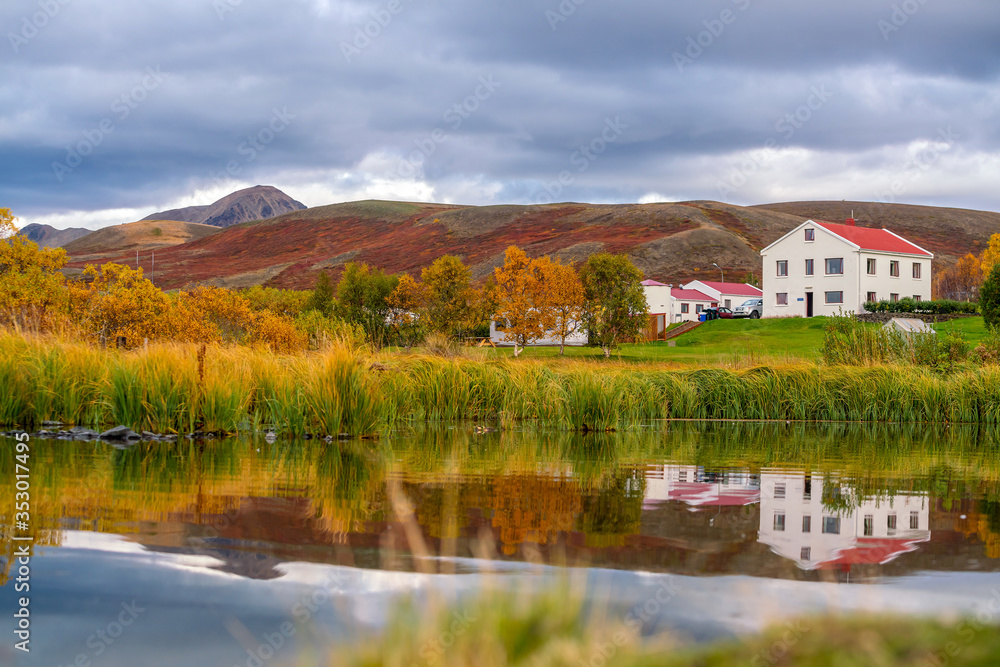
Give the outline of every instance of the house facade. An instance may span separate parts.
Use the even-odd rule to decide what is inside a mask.
[[[651,280],[644,280],[642,284],[646,298],[650,320],[649,331],[646,339],[655,340],[660,338],[653,336],[654,332],[662,332],[670,323],[698,320],[698,315],[706,308],[718,305],[718,300],[709,295],[698,290],[681,288]]]
[[[760,288],[744,283],[733,283],[696,280],[684,285],[682,289],[696,290],[714,299],[720,306],[731,309],[749,299],[762,297],[763,292]]]
[[[888,230],[857,227],[853,218],[843,224],[807,221],[762,250],[764,317],[778,317],[832,315],[842,312],[861,313],[866,301],[897,300],[908,297],[918,300],[931,298],[931,264],[933,254]]]

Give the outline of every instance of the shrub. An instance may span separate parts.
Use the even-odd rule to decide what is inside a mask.
[[[873,313],[911,313],[934,314],[975,314],[979,312],[977,303],[941,299],[929,301],[925,300],[916,301],[908,297],[895,301],[869,301],[864,304],[864,310]]]
[[[993,266],[988,278],[987,278],[980,288],[980,300],[981,308],[986,325],[989,329],[994,330],[1000,325],[1000,261]]]

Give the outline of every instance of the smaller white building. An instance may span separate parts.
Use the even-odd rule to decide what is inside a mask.
[[[762,250],[763,266],[763,317],[783,317],[833,315],[843,312],[862,313],[866,301],[895,301],[907,297],[917,300],[931,299],[931,264],[933,254],[886,229],[857,227],[853,218],[842,224],[808,220]]]
[[[514,343],[513,341],[504,340],[505,334],[502,328],[503,325],[491,319],[490,326],[490,340],[496,346],[508,346],[513,347]],[[568,346],[585,346],[588,342],[588,335],[581,325],[576,332],[567,337],[565,344]],[[561,339],[553,334],[550,334],[530,344],[530,346],[559,346],[561,343]]]
[[[642,282],[650,315],[650,330],[663,327],[672,323],[688,321],[697,321],[699,314],[706,308],[718,306],[718,299],[698,290],[676,287],[653,280],[646,280]]]
[[[760,288],[744,283],[734,283],[696,280],[684,285],[683,289],[696,290],[711,297],[718,302],[719,306],[731,309],[743,303],[749,299],[758,299],[763,296],[763,292]]]

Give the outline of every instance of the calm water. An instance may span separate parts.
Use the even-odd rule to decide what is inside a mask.
[[[290,663],[379,627],[403,596],[461,599],[486,585],[540,590],[566,573],[612,616],[642,609],[643,632],[670,629],[698,641],[753,630],[790,615],[829,609],[938,614],[976,612],[1000,594],[1000,435],[964,428],[813,426],[777,424],[668,424],[618,436],[511,431],[478,435],[471,424],[401,433],[377,442],[316,443],[243,439],[175,444],[140,444],[124,451],[101,443],[31,440],[31,518],[27,533],[14,525],[15,441],[0,439],[4,564],[0,594],[0,664],[199,665],[222,666]],[[13,617],[21,596],[30,596],[31,654],[14,651]],[[17,548],[31,545],[29,592],[18,592]],[[12,539],[29,533],[34,542]]]

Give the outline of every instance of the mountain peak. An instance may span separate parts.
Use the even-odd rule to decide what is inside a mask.
[[[142,220],[170,220],[199,223],[220,227],[226,227],[249,221],[268,219],[285,213],[305,209],[303,204],[293,199],[276,187],[265,185],[259,185],[234,192],[209,205],[187,207],[152,214]]]

